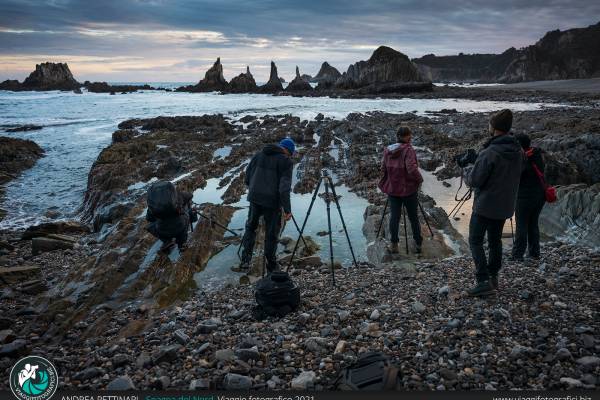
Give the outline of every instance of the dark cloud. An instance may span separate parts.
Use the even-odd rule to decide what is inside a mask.
[[[427,53],[446,54],[481,52],[500,52],[511,46],[520,47],[533,43],[549,30],[586,26],[599,21],[600,1],[514,0],[495,2],[480,0],[461,0],[451,1],[433,0],[375,1],[319,0],[296,1],[146,0],[17,0],[0,0],[0,67],[4,55],[138,56],[149,60],[163,58],[162,66],[177,66],[178,62],[172,59],[213,59],[220,55],[236,64],[268,62],[269,56],[279,59],[283,68],[293,70],[295,63],[311,73],[326,58],[344,70],[349,63],[368,57],[375,45],[387,44],[415,58]],[[138,67],[151,69],[152,65]]]

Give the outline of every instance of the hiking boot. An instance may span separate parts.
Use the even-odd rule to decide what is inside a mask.
[[[399,244],[397,243],[390,243],[387,248],[388,252],[392,254],[397,254],[400,252],[399,248]]]
[[[237,269],[240,271],[248,271],[250,268],[250,262],[246,261],[242,261],[239,265]]]
[[[498,285],[498,276],[491,276],[489,281],[491,286],[492,286],[494,290],[498,290],[499,286]]]
[[[494,288],[490,283],[489,281],[481,281],[483,282],[479,282],[476,286],[472,288],[467,290],[467,294],[470,296],[475,297],[483,297],[488,296],[494,293]]]

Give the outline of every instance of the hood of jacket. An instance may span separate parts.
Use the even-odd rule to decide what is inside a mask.
[[[278,145],[274,144],[266,144],[262,150],[263,153],[267,155],[284,154],[284,149]]]
[[[401,142],[402,143],[395,143],[388,146],[387,145],[387,150],[390,158],[397,158],[401,156],[410,146],[410,144]]]
[[[512,135],[506,134],[499,136],[495,137],[488,141],[484,147],[490,151],[494,152],[503,158],[510,161],[515,161],[523,158],[523,150],[518,141]]]

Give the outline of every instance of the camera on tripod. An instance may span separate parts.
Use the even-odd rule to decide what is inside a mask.
[[[455,156],[454,161],[460,166],[458,167],[464,168],[470,164],[474,164],[476,160],[478,155],[476,151],[473,149],[469,149],[465,152],[459,154]]]

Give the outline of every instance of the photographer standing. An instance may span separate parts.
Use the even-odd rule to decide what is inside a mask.
[[[422,240],[420,223],[418,217],[418,189],[423,180],[418,167],[418,163],[415,150],[411,145],[412,131],[407,127],[400,127],[396,134],[398,143],[393,144],[385,148],[381,168],[383,176],[378,185],[381,191],[388,195],[391,211],[389,226],[391,238],[390,253],[399,253],[399,225],[401,210],[404,205],[410,222],[417,253],[421,253]]]
[[[498,273],[501,268],[502,260],[502,234],[505,221],[513,216],[514,212],[524,156],[521,146],[513,136],[509,134],[512,124],[513,116],[511,110],[505,109],[492,116],[489,122],[489,131],[492,136],[486,143],[474,162],[473,166],[465,171],[465,183],[473,189],[475,197],[469,229],[469,243],[476,268],[477,285],[467,291],[470,296],[485,296],[493,293],[498,287]],[[484,247],[484,238],[487,233],[489,255],[486,259]]]

